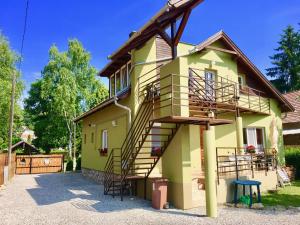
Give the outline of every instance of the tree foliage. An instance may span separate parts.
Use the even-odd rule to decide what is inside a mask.
[[[68,46],[68,50],[64,52],[60,52],[58,48],[54,45],[49,49],[49,60],[42,72],[42,78],[36,82],[32,84],[28,98],[25,102],[26,120],[32,121],[37,138],[34,143],[38,146],[48,151],[51,148],[64,147],[68,146],[70,152],[72,148],[72,138],[74,127],[73,121],[75,117],[90,109],[90,108],[107,98],[108,92],[104,85],[95,77],[96,69],[90,65],[91,56],[77,39],[69,40]]]
[[[274,78],[273,83],[277,88],[277,89],[283,93],[300,89],[300,33],[294,30],[293,26],[288,26],[283,32],[280,39],[278,43],[279,47],[275,49],[276,53],[270,57],[272,61],[273,67],[267,69],[267,75]]]
[[[22,110],[19,104],[19,101],[21,97],[24,86],[19,73],[17,73],[16,64],[19,62],[20,58],[17,53],[12,50],[6,37],[0,32],[0,116],[0,149],[7,148],[8,142],[8,131],[9,117],[11,97],[12,85],[12,76],[14,72],[16,75],[16,91],[15,100],[14,129],[13,138],[16,139],[21,128],[23,118],[22,114]]]

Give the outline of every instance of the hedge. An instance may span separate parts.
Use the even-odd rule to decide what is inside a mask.
[[[285,155],[286,165],[290,166],[294,166],[294,167],[296,170],[296,179],[300,179],[300,146],[286,146],[285,149]]]

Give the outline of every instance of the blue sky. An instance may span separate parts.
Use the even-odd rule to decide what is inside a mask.
[[[66,50],[68,38],[78,38],[92,55],[92,63],[97,69],[101,69],[107,62],[107,56],[127,40],[130,31],[137,30],[144,24],[165,4],[167,0],[112,0],[108,1],[90,0],[83,1],[77,0],[29,0],[28,25],[24,48],[24,59],[22,67],[23,78],[26,84],[25,97],[31,82],[40,77],[40,73],[48,59],[48,51],[50,46],[55,43],[60,50]],[[271,66],[269,58],[277,44],[281,31],[289,24],[297,28],[300,21],[300,0],[294,0],[277,1],[271,0],[255,0],[251,1],[231,0],[224,1],[216,0],[206,0],[195,9],[192,14],[181,41],[197,44],[216,32],[223,29],[257,66],[263,72]],[[1,9],[0,20],[0,29],[10,41],[11,45],[18,52],[20,48],[24,19],[26,0],[0,0]],[[105,85],[108,82],[104,79]]]

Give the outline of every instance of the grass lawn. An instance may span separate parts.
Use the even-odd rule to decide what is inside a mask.
[[[275,205],[287,206],[300,207],[300,181],[296,181],[292,183],[292,186],[285,186],[285,188],[280,188],[277,193],[266,193],[262,195],[262,203],[266,206],[277,206]]]

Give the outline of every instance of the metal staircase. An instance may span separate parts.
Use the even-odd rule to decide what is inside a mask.
[[[189,76],[171,74],[161,79],[156,73],[153,77],[143,79],[145,80],[138,83],[139,88],[138,93],[142,100],[140,107],[120,149],[112,149],[107,161],[104,171],[104,194],[109,194],[113,196],[120,195],[122,200],[124,195],[134,192],[134,181],[141,179],[145,180],[144,187],[146,187],[146,181],[172,140],[179,128],[180,124],[187,123],[199,124],[201,122],[215,119],[215,113],[222,111],[236,111],[236,89],[234,84],[226,84],[222,82],[207,80],[191,69]],[[187,100],[189,109],[189,116],[185,117],[175,115],[177,107],[186,107],[179,103],[182,99]],[[186,86],[188,91],[187,96],[184,88],[182,92],[182,86],[173,81],[179,77],[189,80]],[[161,112],[169,109],[170,115],[169,117],[160,116]],[[160,82],[165,82],[163,87]],[[194,118],[191,123],[190,117]],[[181,95],[186,97],[180,97]]]
[[[146,181],[171,141],[175,135],[179,127],[177,124],[172,124],[156,123],[153,121],[154,107],[156,101],[153,92],[149,91],[140,107],[128,133],[120,149],[112,149],[107,161],[105,168],[104,183],[104,194],[109,194],[113,196],[120,195],[122,200],[124,194],[129,194],[133,186],[131,181],[139,179],[143,179]]]

